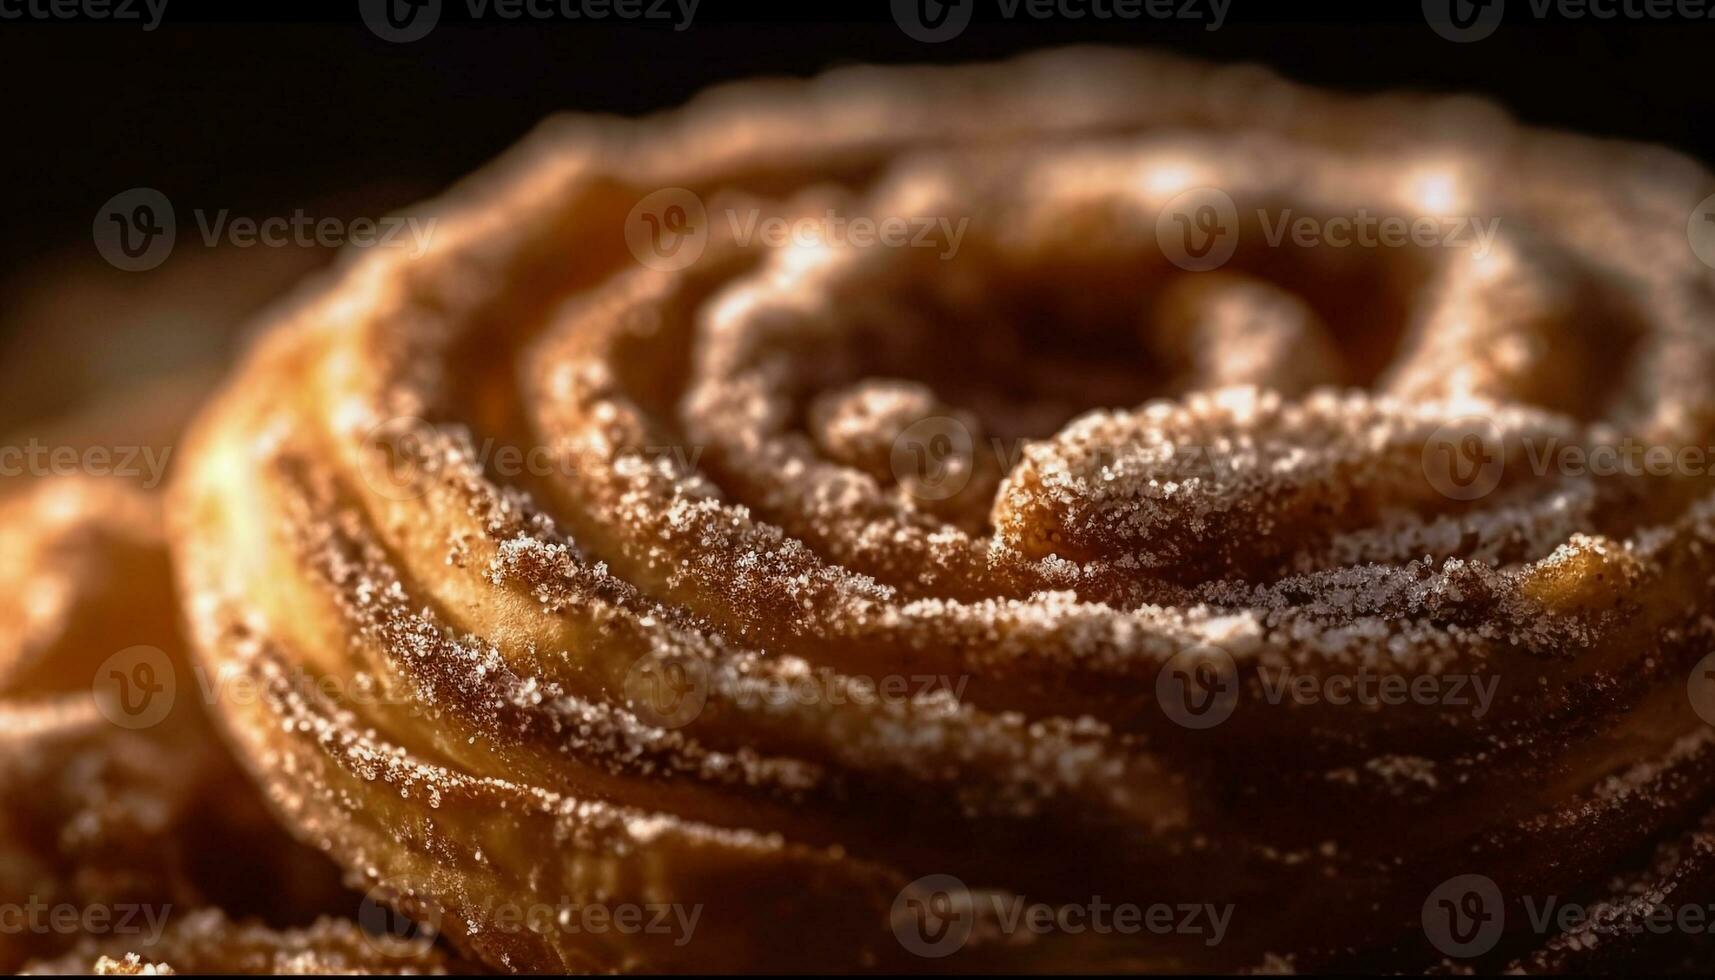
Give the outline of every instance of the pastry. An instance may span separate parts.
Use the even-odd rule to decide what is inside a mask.
[[[417,215],[435,222],[427,251],[363,253],[283,307],[189,433],[168,500],[168,545],[197,664],[260,695],[212,700],[217,725],[283,827],[471,960],[501,971],[1590,969],[1708,962],[1699,935],[1633,926],[1715,894],[1705,826],[1715,802],[1707,685],[1715,492],[1692,451],[1715,444],[1715,283],[1686,234],[1711,175],[1669,152],[1528,129],[1473,99],[1323,94],[1257,71],[1101,50],[1069,50],[978,68],[843,69],[812,81],[735,85],[645,121],[563,118]],[[1548,896],[1602,911],[1592,920],[1537,927],[1530,912]]]

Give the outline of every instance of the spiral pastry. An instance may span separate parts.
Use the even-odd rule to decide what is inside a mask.
[[[426,255],[364,254],[283,311],[194,429],[170,508],[174,556],[198,656],[211,672],[253,680],[268,696],[216,705],[224,729],[284,824],[493,969],[1433,969],[1451,955],[1424,926],[1442,882],[1479,874],[1502,895],[1508,928],[1471,962],[1553,971],[1619,956],[1677,964],[1689,946],[1612,927],[1661,903],[1715,892],[1702,820],[1715,804],[1715,759],[1693,668],[1710,649],[1715,490],[1698,472],[1582,472],[1541,458],[1632,442],[1674,450],[1715,444],[1715,279],[1687,245],[1686,218],[1715,181],[1677,155],[1524,129],[1480,101],[1324,95],[1251,70],[1079,49],[983,68],[842,70],[816,80],[724,88],[659,119],[562,119],[424,213],[438,222]],[[1227,909],[1224,931],[1019,929],[996,916],[1016,899],[1055,910],[1098,902]],[[1329,247],[1279,228],[1364,214],[1494,229],[1482,246]],[[1524,896],[1576,896],[1614,911],[1596,926],[1550,935],[1528,929]],[[695,928],[589,928],[582,909],[669,908]],[[945,908],[951,880],[955,951],[908,931]],[[1356,683],[1412,693],[1404,701],[1344,696]]]
[[[158,498],[105,478],[40,479],[0,494],[0,547],[9,559],[0,573],[0,862],[0,972],[168,971],[266,973],[422,972],[445,969],[448,959],[439,949],[378,941],[359,927],[360,897],[342,887],[337,869],[284,834],[210,728],[179,636]],[[150,671],[150,700],[113,683],[139,669]]]

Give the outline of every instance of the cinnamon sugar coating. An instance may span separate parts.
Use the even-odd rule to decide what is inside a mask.
[[[213,689],[185,657],[157,496],[107,478],[69,477],[35,479],[0,494],[0,548],[8,557],[0,579],[0,826],[0,898],[7,916],[0,934],[0,970],[51,973],[282,972],[397,971],[445,966],[441,950],[382,956],[353,922],[361,897],[342,886],[340,871],[280,829],[209,724],[202,692]],[[271,928],[266,923],[302,923],[305,928]],[[119,685],[144,679],[149,690]]]
[[[196,653],[206,670],[251,680],[264,696],[214,704],[225,733],[283,825],[414,915],[434,918],[457,951],[496,970],[1433,968],[1445,958],[1420,925],[1425,898],[1446,878],[1481,873],[1506,895],[1704,893],[1714,884],[1698,822],[1715,803],[1715,745],[1687,687],[1710,644],[1715,492],[1704,473],[1594,473],[1540,461],[1566,447],[1715,445],[1715,281],[1686,244],[1686,217],[1715,181],[1672,153],[1529,130],[1474,100],[1325,95],[1256,71],[1081,49],[969,69],[844,69],[811,82],[739,85],[646,121],[555,119],[499,164],[422,210],[438,220],[425,255],[365,254],[278,315],[235,377],[198,419],[171,497],[169,540]],[[1012,896],[1062,907],[1102,900],[1230,907],[1227,933],[1008,932],[987,915]],[[1327,221],[1363,213],[1495,229],[1482,246],[1330,247],[1271,240],[1280,214]],[[894,910],[910,882],[951,874],[979,895],[972,941],[946,961],[915,955]],[[1194,271],[1172,250],[1174,202],[1207,188],[1228,198],[1234,251],[1218,269]],[[1614,947],[1598,937],[1528,935],[1517,913],[1491,964],[1565,969]],[[1188,664],[1217,674],[1228,717],[1207,726],[1163,693]],[[692,929],[573,928],[586,909],[695,910]],[[1324,695],[1360,678],[1431,694],[1395,702],[1279,695],[1282,676]],[[858,219],[902,222],[925,246],[859,242]],[[515,912],[554,910],[530,929]]]

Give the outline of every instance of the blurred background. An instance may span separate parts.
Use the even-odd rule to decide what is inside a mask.
[[[1715,87],[1708,83],[1715,19],[1686,17],[1700,5],[1690,0],[1669,18],[1636,16],[1646,0],[1496,0],[1460,11],[1476,18],[1504,9],[1505,17],[1482,39],[1456,44],[1432,29],[1425,12],[1439,0],[1370,0],[1360,3],[1232,0],[1212,31],[1210,0],[1170,0],[1197,19],[1100,17],[1114,0],[1065,0],[1085,17],[1002,17],[1002,0],[973,0],[970,24],[950,40],[926,44],[903,31],[888,0],[700,0],[686,26],[677,0],[661,20],[504,19],[484,0],[445,0],[432,30],[416,41],[387,41],[364,20],[361,0],[168,0],[155,27],[145,0],[0,0],[0,92],[4,92],[4,217],[0,244],[0,433],[32,427],[143,377],[213,377],[242,341],[242,327],[259,309],[337,254],[325,245],[209,246],[194,216],[376,218],[434,192],[503,151],[546,115],[564,110],[632,114],[673,106],[712,83],[760,75],[806,76],[845,62],[979,61],[1053,45],[1088,42],[1162,48],[1218,62],[1256,61],[1302,81],[1351,90],[1402,88],[1487,94],[1529,122],[1675,147],[1715,161]],[[96,249],[98,214],[112,198],[135,187],[159,190],[176,210],[179,240],[166,260],[144,272],[118,269]],[[106,6],[135,9],[136,21],[94,20]],[[932,16],[942,12],[938,0],[913,0]]]

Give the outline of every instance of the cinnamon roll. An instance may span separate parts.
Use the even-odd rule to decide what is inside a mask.
[[[842,70],[812,81],[743,84],[646,121],[563,118],[423,212],[437,223],[425,254],[366,253],[285,309],[192,429],[169,507],[173,563],[199,663],[262,694],[214,704],[221,728],[285,827],[495,970],[1187,970],[1499,967],[1570,969],[1612,959],[1671,966],[1699,953],[1696,937],[1622,928],[1658,906],[1715,897],[1704,822],[1715,805],[1715,757],[1703,705],[1715,555],[1715,490],[1688,452],[1715,443],[1715,281],[1687,240],[1687,220],[1715,180],[1673,153],[1531,130],[1472,99],[1322,94],[1253,70],[1083,49],[979,68]],[[1611,910],[1583,926],[1537,929],[1526,905],[1548,895]]]

